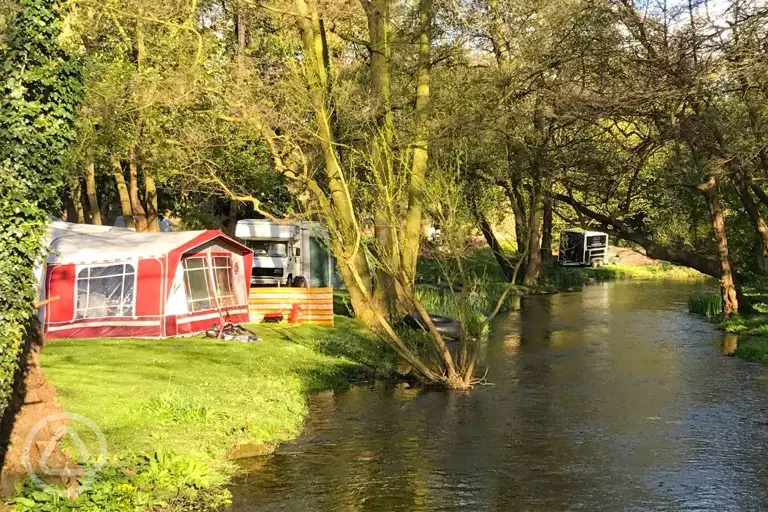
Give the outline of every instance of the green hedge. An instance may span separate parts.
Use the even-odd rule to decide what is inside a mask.
[[[82,83],[77,63],[60,43],[63,15],[61,5],[51,0],[21,0],[18,14],[11,24],[6,46],[0,57],[0,139],[0,415],[6,410],[21,348],[24,333],[33,314],[32,304],[36,296],[35,267],[41,263],[41,249],[48,213],[58,205],[63,173],[62,162],[64,153],[74,136],[75,108],[81,93]]]

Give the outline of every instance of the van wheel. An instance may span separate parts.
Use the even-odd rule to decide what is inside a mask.
[[[292,284],[292,286],[295,287],[302,288],[306,288],[308,285],[306,278],[303,276],[297,276],[293,279]]]
[[[285,286],[292,286],[293,284],[293,278],[292,274],[289,274],[286,279],[285,284]]]

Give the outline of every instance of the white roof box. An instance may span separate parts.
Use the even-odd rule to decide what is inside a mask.
[[[581,228],[571,228],[567,229],[564,229],[563,232],[567,232],[580,233],[585,235],[586,236],[608,236],[608,234],[603,232],[585,230]]]
[[[296,233],[296,228],[293,224],[279,225],[274,223],[267,219],[244,219],[237,222],[235,233],[236,237],[246,240],[289,240],[293,239]]]

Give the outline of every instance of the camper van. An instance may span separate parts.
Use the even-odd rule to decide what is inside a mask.
[[[566,229],[561,232],[561,236],[559,254],[559,263],[564,266],[587,266],[598,267],[603,265],[607,257],[608,241],[608,234],[603,232],[591,231],[580,229]]]
[[[316,222],[303,222],[292,224],[278,224],[266,219],[244,219],[237,222],[235,236],[254,252],[251,286],[273,286],[324,287],[332,285],[334,262],[327,248],[328,231]]]

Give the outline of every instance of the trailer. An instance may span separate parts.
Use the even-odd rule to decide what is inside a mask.
[[[587,266],[598,267],[603,265],[607,257],[608,241],[608,234],[603,232],[591,231],[580,229],[566,229],[561,232],[559,255],[559,263],[563,266]]]
[[[251,286],[270,286],[327,287],[332,286],[335,263],[330,253],[326,248],[328,243],[328,231],[317,222],[275,223],[268,219],[244,219],[237,222],[235,236],[254,252]]]

